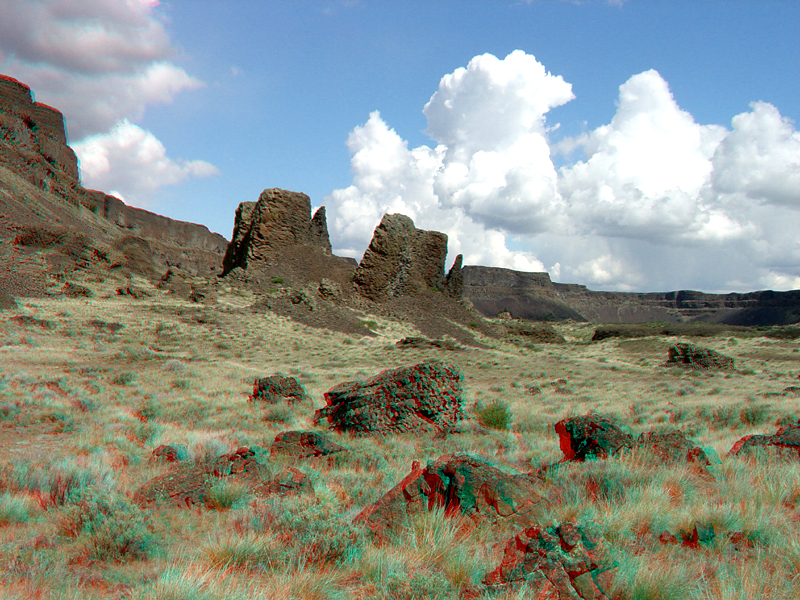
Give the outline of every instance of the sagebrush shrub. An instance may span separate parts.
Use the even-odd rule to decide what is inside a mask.
[[[475,412],[481,424],[488,428],[500,430],[507,430],[511,420],[512,414],[507,404],[501,401],[496,401],[486,406],[476,405]]]
[[[93,487],[89,487],[84,492],[81,501],[65,506],[62,510],[59,520],[60,533],[79,542],[90,559],[122,562],[130,560],[143,560],[151,557],[156,547],[155,539],[148,515],[141,509],[123,496]]]

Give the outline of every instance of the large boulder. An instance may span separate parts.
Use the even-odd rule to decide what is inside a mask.
[[[375,301],[404,296],[413,296],[426,288],[460,294],[461,283],[460,272],[460,260],[456,261],[448,281],[444,269],[447,252],[447,236],[441,232],[417,229],[410,218],[401,214],[385,214],[374,232],[373,237],[354,275],[354,280],[361,294]]]
[[[570,460],[581,461],[594,458],[607,458],[616,454],[624,448],[632,447],[634,439],[632,435],[622,429],[619,424],[604,416],[595,414],[587,415],[565,419],[555,424],[555,430],[559,437],[560,447],[564,455],[563,461]]]
[[[713,350],[687,343],[679,343],[669,347],[667,365],[677,365],[690,368],[708,370],[718,370],[731,371],[735,370],[734,359],[723,355]]]
[[[452,430],[462,417],[463,372],[454,363],[432,360],[412,366],[384,371],[366,381],[351,381],[342,383],[330,389],[324,396],[327,406],[317,411],[314,416],[315,425],[325,418],[332,429],[357,435],[390,434],[430,431],[445,433]]]
[[[355,521],[364,522],[370,530],[382,538],[389,534],[399,532],[408,516],[442,507],[448,515],[461,514],[476,522],[488,523],[494,525],[530,526],[534,521],[534,511],[542,500],[535,488],[534,480],[523,474],[509,475],[482,460],[466,455],[446,455],[429,463],[424,469],[415,461],[410,472],[404,479],[377,501],[369,505],[355,517]]]
[[[748,435],[736,442],[729,452],[727,456],[744,456],[753,454],[757,448],[763,448],[774,453],[780,457],[800,460],[800,420],[797,423],[780,428],[774,435],[753,434]]]
[[[609,600],[614,573],[617,565],[606,556],[606,550],[601,537],[587,526],[579,526],[566,522],[556,526],[546,527],[534,526],[522,531],[507,542],[504,549],[504,556],[500,565],[485,576],[483,583],[491,587],[513,587],[526,583],[534,588],[537,598],[588,600]]]
[[[331,248],[327,233],[324,210],[319,209],[312,220],[310,198],[306,194],[274,188],[263,190],[257,202],[242,202],[237,209],[232,239],[227,249],[223,262],[223,276],[237,267],[246,268],[252,263],[267,262],[285,249],[300,246],[320,246],[328,255]]]

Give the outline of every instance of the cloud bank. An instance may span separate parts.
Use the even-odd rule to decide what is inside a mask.
[[[132,137],[130,122],[140,119],[149,105],[171,103],[179,92],[201,88],[203,83],[169,61],[175,52],[163,23],[155,11],[159,0],[82,0],[78,2],[66,0],[0,0],[0,72],[13,76],[31,87],[36,94],[36,99],[56,107],[64,113],[70,138],[81,142],[73,145],[81,161],[83,185],[102,189],[110,178],[118,183],[117,192],[138,206],[152,204],[159,187],[177,182],[173,169],[163,169],[165,157],[153,151],[153,133]],[[156,174],[148,178],[148,184],[131,186],[132,180],[123,170],[131,165],[118,153],[107,151],[104,170],[96,169],[95,157],[112,146],[129,144],[134,138],[144,145],[138,148],[128,147],[142,160],[152,157],[151,170],[164,176],[161,180]],[[141,172],[147,171],[148,165],[143,162],[138,165]],[[201,168],[203,175],[189,174],[203,177],[213,171]],[[112,143],[110,136],[123,136]]]
[[[800,288],[800,236],[795,235],[800,213],[800,132],[770,104],[753,101],[749,110],[733,117],[730,128],[717,124],[701,125],[677,104],[666,81],[654,69],[635,75],[620,86],[617,110],[611,122],[577,138],[550,139],[557,126],[547,126],[547,112],[574,99],[571,84],[550,73],[532,56],[517,50],[501,60],[489,54],[474,57],[467,66],[445,76],[423,110],[433,144],[412,149],[375,111],[348,136],[353,178],[351,186],[334,191],[323,200],[329,208],[332,240],[339,253],[359,257],[384,212],[401,212],[412,217],[419,227],[444,231],[450,238],[450,259],[462,252],[466,263],[535,271],[548,270],[556,280],[582,282],[596,289],[640,290],[701,289],[708,291]],[[585,158],[555,169],[553,153],[581,147]]]

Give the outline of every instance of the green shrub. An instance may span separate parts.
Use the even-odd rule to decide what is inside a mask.
[[[276,535],[284,549],[283,561],[295,560],[305,564],[320,564],[341,565],[358,559],[369,536],[362,525],[355,524],[340,513],[335,507],[302,497],[289,497],[269,501],[264,504],[253,504],[239,516],[235,525],[238,532],[250,531],[261,534],[267,533]]]
[[[89,559],[121,562],[131,560],[144,560],[152,557],[156,546],[153,530],[145,513],[125,497],[108,491],[91,487],[86,489],[79,502],[65,506],[60,515],[59,526],[61,535],[75,539]]]
[[[271,283],[276,284],[281,284],[285,283],[285,280],[281,277],[274,277],[271,279]]]
[[[475,412],[481,424],[488,428],[500,430],[507,430],[512,416],[511,412],[507,404],[501,401],[496,401],[484,407],[479,402],[475,408]]]
[[[751,426],[757,426],[769,421],[771,405],[760,404],[743,407],[740,412],[740,419],[743,424]]]
[[[133,382],[136,378],[136,374],[132,372],[120,372],[112,379],[112,383],[116,385],[128,385]]]
[[[175,389],[185,390],[191,387],[191,382],[186,379],[177,379],[173,381],[172,386]]]

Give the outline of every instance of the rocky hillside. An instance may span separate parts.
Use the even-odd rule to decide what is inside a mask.
[[[494,316],[506,310],[516,317],[532,320],[556,321],[569,319],[603,323],[629,323],[660,322],[677,323],[694,321],[754,326],[783,325],[800,322],[800,290],[783,292],[761,291],[746,293],[711,294],[695,291],[682,291],[647,293],[607,292],[589,290],[584,285],[553,283],[547,273],[528,273],[499,268],[478,266],[464,266],[462,270],[464,285],[464,295],[484,316]]]
[[[9,77],[0,76],[0,239],[3,243],[0,252],[0,286],[22,294],[56,293],[60,287],[52,279],[54,275],[64,276],[64,265],[92,262],[123,265],[129,272],[160,279],[169,271],[172,279],[209,275],[219,272],[228,240],[201,225],[173,220],[144,210],[127,206],[117,198],[98,191],[88,190],[81,185],[77,157],[68,144],[63,115],[58,110],[35,101],[29,86]],[[48,264],[42,263],[30,254],[32,249],[46,250]]]

